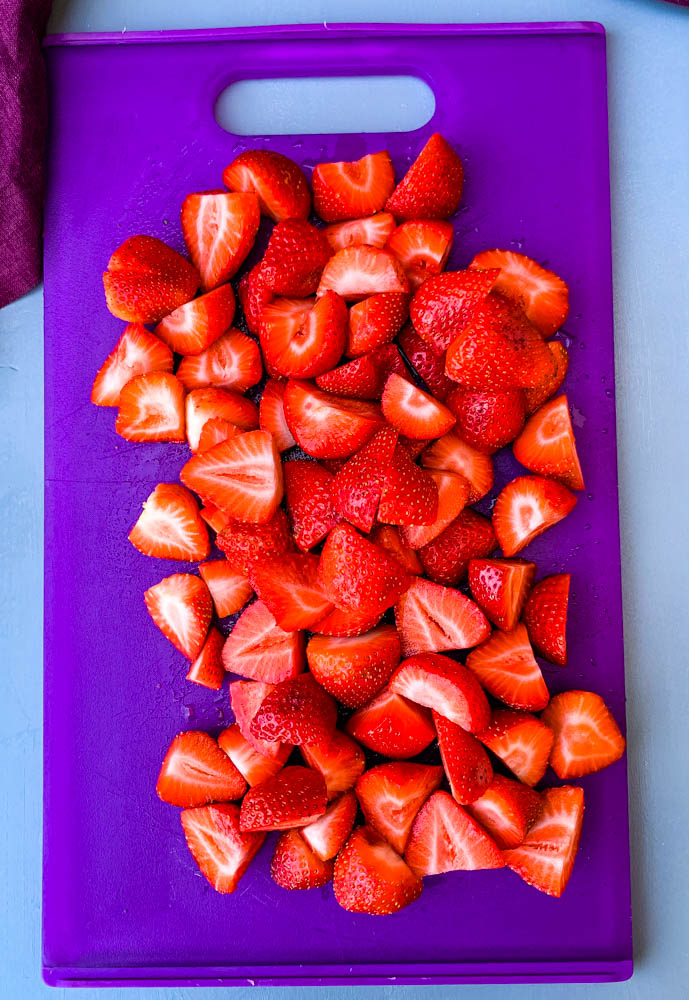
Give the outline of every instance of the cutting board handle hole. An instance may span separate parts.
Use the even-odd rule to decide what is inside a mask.
[[[407,75],[252,79],[234,82],[219,94],[215,107],[216,122],[225,130],[236,135],[297,135],[308,134],[409,132],[420,128],[431,119],[435,111],[435,97],[429,85],[417,77]]]

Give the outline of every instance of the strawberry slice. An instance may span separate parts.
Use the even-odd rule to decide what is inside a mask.
[[[513,443],[513,452],[518,461],[531,471],[546,476],[553,476],[573,490],[583,490],[585,486],[577,451],[566,395],[561,395],[556,398],[544,403],[529,420],[519,436]]]
[[[358,708],[368,703],[388,682],[400,659],[400,642],[396,629],[390,625],[382,625],[372,631],[356,637],[334,637],[313,635],[308,643],[306,653],[310,670],[317,681],[334,697],[349,708]]]
[[[275,756],[270,757],[259,752],[243,735],[238,724],[234,723],[219,734],[218,744],[231,760],[250,786],[260,784],[277,773],[283,767],[292,751],[292,747],[284,744],[278,745],[278,751]]]
[[[223,651],[223,661],[226,671],[255,680],[273,684],[294,677],[302,671],[304,666],[304,644],[302,632],[286,632],[277,626],[273,617],[262,601],[256,601],[245,609],[235,624],[225,643]]]
[[[91,401],[97,406],[118,406],[121,391],[125,384],[138,375],[156,371],[171,372],[173,367],[173,354],[166,345],[140,323],[128,323],[113,350],[108,356],[96,375],[91,392]]]
[[[438,275],[443,271],[454,241],[454,230],[451,223],[442,221],[416,219],[402,223],[389,238],[385,247],[399,258],[406,272],[412,291],[416,291],[427,278]]]
[[[475,558],[489,555],[496,548],[496,540],[491,521],[467,507],[436,538],[417,551],[426,573],[433,582],[456,586],[466,577],[470,561]]]
[[[384,472],[378,515],[379,519],[386,523],[406,525],[433,524],[437,518],[439,509],[438,486],[432,475],[414,463],[407,448],[399,443],[395,450],[391,464]]]
[[[276,557],[294,551],[294,545],[290,533],[287,517],[282,509],[278,508],[272,518],[264,523],[255,525],[229,518],[218,535],[216,543],[225,554],[228,562],[233,569],[239,572],[246,578],[254,562],[269,557]]]
[[[389,212],[379,212],[371,216],[327,225],[323,231],[333,251],[337,251],[349,246],[365,244],[376,247],[383,248],[396,226],[394,218]]]
[[[458,385],[447,398],[447,406],[456,417],[458,433],[464,441],[479,451],[491,454],[515,439],[524,426],[525,416],[525,399],[523,391],[519,389],[495,390],[471,390]]]
[[[378,405],[367,401],[337,397],[320,391],[308,382],[289,380],[284,397],[285,416],[291,433],[304,451],[315,458],[346,458],[364,445],[385,422]]]
[[[256,195],[248,193],[230,193],[220,190],[188,194],[182,203],[181,216],[182,230],[189,254],[201,277],[201,285],[204,292],[214,289],[234,276],[252,248],[259,228],[260,212]]]
[[[490,634],[490,627],[479,607],[458,591],[417,577],[395,607],[395,619],[400,636],[403,656],[410,656],[420,653],[471,648],[485,639]]]
[[[230,520],[229,516],[224,512],[210,504],[206,504],[200,509],[199,513],[203,520],[217,533],[223,530]]]
[[[166,441],[181,442],[185,441],[184,388],[177,378],[169,372],[157,371],[139,375],[127,382],[120,392],[118,412],[116,422],[116,431],[121,437],[131,441]]]
[[[288,631],[310,628],[333,610],[333,605],[325,596],[318,582],[319,556],[299,553],[267,558],[254,562],[249,571],[249,580],[258,597],[266,606],[281,629]]]
[[[185,402],[187,440],[192,451],[199,452],[201,434],[207,422],[211,419],[221,419],[237,428],[236,434],[241,430],[254,430],[258,425],[258,410],[252,401],[234,391],[210,387],[193,390],[187,394]],[[235,436],[231,431],[230,436]]]
[[[353,791],[347,791],[330,803],[325,813],[313,823],[303,828],[300,832],[303,838],[317,857],[323,861],[327,861],[335,857],[340,851],[350,836],[355,820],[358,807],[357,799]]]
[[[556,574],[545,578],[534,585],[525,604],[523,617],[530,640],[539,655],[561,666],[565,666],[567,662],[567,654],[566,631],[569,591],[571,579],[570,574]]]
[[[336,608],[327,616],[312,627],[316,634],[337,637],[349,637],[358,636],[371,630],[378,624],[384,612],[376,612],[376,614],[354,612],[350,610],[343,610]]]
[[[230,422],[221,418],[210,418],[204,423],[198,440],[197,453],[203,453],[209,450],[216,445],[242,432],[241,428]]]
[[[405,759],[415,756],[427,747],[436,736],[431,714],[428,710],[385,688],[370,702],[355,712],[346,723],[346,732],[367,748],[394,760]]]
[[[493,287],[498,276],[498,270],[474,271],[464,270],[440,274],[428,278],[415,293],[410,304],[410,318],[416,332],[432,348],[439,353],[445,352],[463,330],[471,322]]]
[[[309,768],[298,766],[288,766],[260,785],[254,786],[247,792],[241,806],[240,825],[243,832],[252,831],[280,830],[307,825],[325,813],[327,805],[325,782],[319,773]]]
[[[492,461],[490,457],[477,451],[461,439],[455,430],[451,430],[423,450],[421,462],[427,468],[454,472],[464,477],[471,484],[467,503],[475,503],[492,490],[494,477]]]
[[[392,427],[385,427],[374,435],[368,442],[349,459],[337,473],[331,485],[330,495],[335,509],[347,520],[362,531],[369,532],[375,520],[383,489],[385,473],[392,464],[397,442],[397,433]]]
[[[489,639],[468,655],[466,665],[475,675],[488,693],[513,708],[539,712],[548,704],[549,693],[538,664],[535,659],[524,625],[519,624],[509,633],[495,631]]]
[[[530,322],[539,329],[546,339],[554,335],[566,320],[569,311],[568,288],[564,281],[551,271],[547,270],[527,256],[513,251],[495,249],[482,251],[471,260],[470,268],[492,269],[498,268],[500,272],[494,287],[504,296],[520,304]]]
[[[432,133],[414,162],[386,202],[385,208],[401,220],[430,219],[446,219],[455,212],[460,202],[463,184],[463,167],[459,157],[440,133]]]
[[[157,323],[165,316],[193,298],[200,285],[200,275],[192,264],[161,241],[153,237],[138,234],[129,238],[113,252],[103,276],[104,291],[108,308],[113,315],[128,322],[148,324]]]
[[[162,800],[172,805],[186,807],[202,806],[215,801],[228,801],[240,798],[246,790],[246,782],[232,762],[208,733],[201,731],[189,731],[178,734],[171,743],[163,761],[156,785],[156,792]]]
[[[235,518],[254,523],[268,522],[274,514],[282,498],[283,492],[282,470],[279,453],[271,435],[259,429],[237,435],[190,459],[182,468],[180,476],[183,482],[206,501],[218,506]]]
[[[222,662],[222,650],[225,640],[224,636],[216,627],[210,626],[207,637],[201,651],[190,667],[185,679],[211,690],[220,690],[225,676],[225,672]]]
[[[505,852],[505,859],[508,866],[530,885],[551,896],[560,897],[569,881],[578,848],[584,811],[584,793],[581,788],[572,786],[546,789],[541,795],[540,812],[520,846]]]
[[[363,245],[361,246],[350,246],[338,251],[330,258],[323,271],[317,293],[319,297],[329,290],[334,291],[348,301],[358,301],[378,293],[390,292],[405,293],[409,291],[408,282],[402,266],[394,255],[383,249]]]
[[[493,713],[490,727],[477,734],[482,743],[498,756],[520,781],[530,786],[536,785],[545,774],[554,737],[552,730],[535,716],[528,713],[506,709],[496,709]]]
[[[612,714],[601,697],[593,692],[573,690],[555,695],[541,717],[543,722],[553,730],[555,737],[550,756],[550,765],[560,779],[579,777],[596,772],[619,760],[625,751],[625,740]]]
[[[450,787],[452,795],[456,801],[463,804],[473,802],[483,794],[492,780],[493,772],[489,757],[480,741],[462,727],[433,711],[433,720],[436,727],[439,748],[443,765]]]
[[[441,402],[445,402],[449,394],[455,385],[445,374],[445,357],[444,352],[438,353],[417,334],[412,325],[408,322],[398,335],[398,343],[409,363],[418,375],[432,395]]]
[[[259,406],[259,426],[273,435],[277,448],[281,453],[297,444],[290,431],[285,418],[283,401],[286,383],[275,379],[269,379],[263,390]]]
[[[220,804],[185,810],[181,813],[181,821],[188,847],[200,870],[216,891],[223,893],[232,893],[263,843],[264,834],[241,832],[239,824],[240,808],[233,804]]]
[[[442,767],[404,762],[390,762],[373,767],[358,779],[355,791],[367,824],[388,841],[399,854],[403,854],[416,815],[427,798],[439,787],[443,777]]]
[[[449,409],[400,375],[391,374],[385,385],[381,400],[383,414],[388,421],[407,437],[416,440],[427,440],[441,437],[455,424],[455,417]]]
[[[476,558],[470,560],[468,570],[469,584],[473,598],[489,619],[503,631],[510,631],[515,627],[520,617],[535,576],[536,565],[521,559],[490,559]]]
[[[507,850],[518,846],[524,839],[540,810],[540,796],[535,790],[526,785],[495,773],[489,786],[480,797],[467,806],[468,811],[481,824],[502,850]]]
[[[481,731],[489,725],[491,716],[487,699],[479,683],[469,670],[460,663],[447,657],[433,653],[423,653],[404,660],[395,671],[390,681],[390,690],[416,703],[429,708],[439,715],[471,732]]]
[[[258,334],[260,325],[261,314],[266,305],[272,301],[273,295],[263,278],[263,267],[261,261],[242,277],[238,287],[238,296],[243,309],[248,330],[254,334]]]
[[[381,379],[381,391],[387,380],[391,374],[408,375],[408,369],[396,345],[392,344],[386,344],[371,351],[368,355],[377,367],[379,371]]]
[[[154,557],[194,562],[206,558],[210,549],[207,529],[199,514],[199,509],[195,497],[181,485],[160,483],[144,502],[142,511],[127,538],[143,554]]]
[[[323,231],[301,219],[288,219],[277,224],[272,231],[263,259],[261,271],[263,282],[273,294],[293,298],[304,298],[315,293],[324,266],[333,253]]]
[[[492,520],[495,534],[505,556],[514,556],[535,538],[567,516],[577,503],[577,497],[560,483],[539,476],[525,476],[515,478],[504,487],[494,504]]]
[[[380,399],[384,382],[371,354],[361,356],[317,377],[315,382],[320,390],[339,396],[347,396],[359,399]]]
[[[280,153],[268,150],[257,149],[241,152],[223,171],[223,182],[232,191],[253,192],[257,197],[261,213],[278,222],[284,219],[307,219],[311,210],[311,196],[306,178],[300,167],[292,160]]]
[[[381,612],[395,603],[408,587],[411,579],[404,571],[398,562],[379,547],[367,540],[349,524],[340,524],[330,532],[322,550],[319,567],[319,580],[325,594],[339,609],[374,615]]]
[[[459,514],[464,508],[468,500],[470,485],[464,477],[455,473],[434,470],[428,473],[436,484],[438,493],[438,504],[436,517],[432,523],[427,525],[409,525],[401,528],[401,535],[404,542],[412,549],[419,549],[426,545],[439,535]]]
[[[352,162],[319,163],[315,168],[312,175],[314,210],[326,222],[331,223],[343,220],[357,219],[361,216],[371,215],[383,208],[395,185],[394,169],[388,151],[381,151]]]
[[[212,387],[242,392],[261,381],[263,370],[258,346],[253,340],[237,329],[233,327],[224,333],[205,350],[200,353],[183,357],[177,371],[177,376],[187,391],[200,388]]]
[[[339,360],[344,350],[347,324],[347,309],[343,299],[333,292],[328,292],[318,299],[276,299],[265,307],[261,315],[260,326],[261,347],[267,363],[280,374],[289,378],[311,378],[329,371]]]
[[[345,847],[335,860],[334,877],[335,900],[347,911],[377,915],[385,915],[395,913],[416,900],[421,893],[423,886],[422,880],[412,872],[405,862],[381,836],[369,827],[362,826],[355,829]]]
[[[366,353],[391,341],[407,319],[410,299],[406,292],[383,292],[369,296],[351,306],[349,313],[349,323],[346,353],[352,358]]]
[[[365,770],[365,757],[360,747],[342,731],[335,730],[327,741],[321,744],[300,747],[301,754],[306,764],[320,773],[326,784],[327,796],[329,800],[353,788],[358,778]]]
[[[225,332],[231,327],[235,311],[235,297],[231,286],[227,284],[180,306],[160,321],[155,329],[155,334],[177,353],[188,355],[198,354],[204,351]]]
[[[279,683],[266,695],[251,723],[251,734],[259,740],[285,742],[295,745],[319,745],[328,740],[334,731],[337,717],[336,703],[315,680],[312,675],[305,673]]]
[[[410,574],[419,575],[423,574],[423,566],[415,551],[405,544],[400,537],[400,531],[396,526],[380,524],[373,528],[370,537],[372,541],[384,549],[398,561],[403,568]]]
[[[147,609],[154,622],[166,638],[190,661],[194,661],[202,649],[212,617],[213,607],[210,593],[204,581],[197,576],[178,573],[170,576],[145,591],[144,596]]]
[[[533,414],[542,404],[559,390],[567,373],[569,362],[569,356],[566,348],[560,341],[554,340],[549,342],[547,346],[553,357],[554,367],[552,372],[548,375],[536,386],[524,390],[527,408],[527,414]]]
[[[497,845],[467,811],[460,806],[447,792],[441,790],[434,793],[423,806],[414,822],[405,854],[405,859],[412,870],[419,876],[435,875],[453,871],[492,869],[504,867],[505,862]]]
[[[283,766],[286,760],[285,751],[288,757],[293,747],[276,742],[262,740],[254,736],[251,730],[251,724],[262,702],[272,689],[274,685],[256,681],[232,681],[229,686],[230,702],[233,714],[242,736],[253,748],[257,752]],[[276,767],[275,772],[280,769]]]
[[[283,466],[286,501],[295,542],[300,549],[308,550],[325,538],[329,531],[342,519],[331,501],[331,487],[334,476],[317,462],[303,461],[286,461]]]
[[[279,837],[276,843],[271,863],[270,874],[274,882],[282,888],[289,890],[304,890],[324,886],[333,879],[333,861],[322,861],[312,850],[298,830],[285,830]]]

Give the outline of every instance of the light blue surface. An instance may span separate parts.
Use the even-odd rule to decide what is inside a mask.
[[[689,617],[689,550],[687,525],[689,382],[689,11],[654,0],[520,0],[442,0],[432,3],[409,0],[295,0],[290,4],[267,0],[244,3],[219,0],[56,0],[51,31],[121,30],[318,21],[436,21],[601,20],[608,30],[609,58],[619,451],[627,676],[634,908],[637,971],[630,983],[605,986],[378,988],[374,996],[446,998],[461,989],[463,997],[572,1000],[602,994],[615,1000],[689,998],[689,861],[686,847],[689,816],[686,769],[689,747],[686,623]],[[0,536],[0,735],[0,998],[30,1000],[51,993],[40,981],[42,473],[42,293],[38,290],[0,313],[0,498],[3,520]],[[201,1000],[219,995],[217,990],[81,991],[82,1000]],[[346,991],[283,989],[284,1000],[317,1000]],[[243,989],[232,992],[232,1000],[267,995],[268,991]],[[363,1000],[373,989],[349,990],[345,994]],[[548,137],[535,136],[545,151]]]

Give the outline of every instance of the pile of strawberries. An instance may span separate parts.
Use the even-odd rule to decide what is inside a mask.
[[[144,593],[154,623],[189,661],[188,680],[218,690],[227,671],[234,723],[216,738],[202,731],[180,732],[169,745],[156,786],[161,799],[179,807],[187,845],[204,875],[219,892],[232,892],[269,831],[279,831],[270,871],[277,885],[299,890],[333,882],[336,902],[355,913],[391,914],[420,896],[423,875],[507,866],[541,891],[558,897],[569,881],[584,812],[583,790],[571,784],[535,791],[549,764],[559,779],[580,778],[621,758],[625,740],[601,697],[585,690],[550,696],[535,654],[565,667],[569,574],[536,578],[537,567],[517,554],[571,512],[584,485],[565,394],[556,395],[567,372],[567,348],[553,336],[568,316],[568,290],[562,279],[521,254],[500,250],[479,252],[465,270],[445,272],[463,180],[462,161],[442,137],[434,134],[398,184],[388,152],[315,166],[310,186],[298,164],[265,149],[242,152],[223,172],[224,189],[188,195],[180,219],[191,262],[152,236],[131,236],[113,253],[103,278],[108,309],[128,325],[94,380],[93,403],[118,407],[116,431],[130,442],[187,442],[191,452],[176,483],[160,483],[148,498],[128,539],[147,556],[200,563],[197,573],[176,572]],[[493,453],[510,443],[525,472],[500,489],[489,519],[471,507],[493,489]],[[234,326],[236,299],[230,282],[254,251],[237,288],[247,334]],[[241,612],[228,636],[215,621]],[[262,382],[267,375],[258,406],[243,393]],[[262,216],[275,222],[266,243]]]

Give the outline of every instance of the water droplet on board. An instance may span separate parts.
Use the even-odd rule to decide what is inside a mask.
[[[613,390],[609,388],[605,390],[605,393],[606,397],[611,398],[613,397]]]
[[[606,428],[602,428],[601,431],[602,434],[607,435],[608,433],[608,429]]]
[[[585,343],[581,342],[579,346],[581,350],[585,349]]]
[[[587,523],[583,525],[585,531],[589,531],[591,528],[591,524],[589,523]]]
[[[594,498],[594,494],[592,493],[587,493],[586,496],[587,500],[592,501]]]
[[[182,708],[182,713],[185,719],[190,721],[195,715],[195,711],[193,706],[183,705]]]

